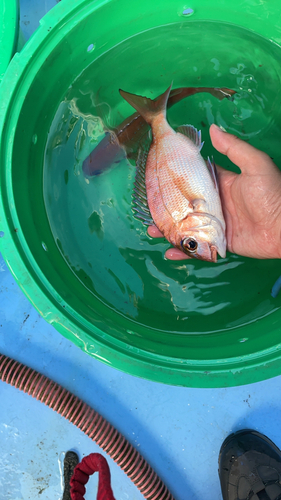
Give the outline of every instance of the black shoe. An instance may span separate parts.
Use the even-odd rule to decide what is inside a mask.
[[[70,491],[70,480],[73,474],[74,469],[79,462],[79,460],[78,456],[75,452],[71,451],[67,451],[65,455],[64,462],[64,472],[63,470],[64,478],[64,490],[62,500],[71,500]]]
[[[226,500],[281,500],[281,452],[274,443],[265,436],[254,430],[242,430],[228,436],[222,445],[219,457],[219,473],[223,499]]]

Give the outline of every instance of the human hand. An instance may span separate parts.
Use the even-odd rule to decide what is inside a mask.
[[[221,153],[225,155],[240,168],[241,173],[237,174],[217,166],[220,193],[226,225],[227,250],[240,255],[260,259],[281,258],[281,173],[269,156],[233,135],[224,132],[213,124],[210,128],[210,134],[213,146]],[[189,258],[186,254],[175,248],[171,248],[165,254],[166,258],[172,260],[181,260]],[[155,226],[150,226],[147,233],[153,237],[163,236]]]

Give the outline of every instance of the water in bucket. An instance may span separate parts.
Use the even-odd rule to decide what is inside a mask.
[[[234,328],[254,322],[276,311],[281,306],[270,294],[271,287],[281,273],[281,262],[250,259],[229,253],[215,264],[193,260],[177,262],[164,259],[165,250],[170,246],[166,240],[149,238],[142,223],[134,218],[131,207],[135,167],[134,162],[125,158],[100,175],[87,179],[82,172],[82,161],[104,137],[107,129],[115,127],[135,111],[119,96],[118,88],[155,99],[173,81],[173,88],[188,86],[212,86],[233,88],[237,93],[233,102],[225,100],[220,102],[208,94],[199,94],[185,99],[168,111],[168,120],[173,127],[190,123],[202,131],[202,137],[205,142],[202,152],[203,157],[214,154],[215,162],[227,168],[234,168],[226,157],[219,154],[212,148],[209,137],[209,125],[214,122],[273,156],[278,149],[276,143],[281,134],[279,114],[266,105],[274,97],[272,108],[280,101],[280,68],[277,46],[253,33],[235,26],[204,21],[186,25],[177,23],[149,30],[128,39],[102,55],[85,69],[72,84],[60,105],[52,123],[45,152],[44,175],[44,198],[51,229],[58,248],[71,270],[93,297],[117,313],[133,321],[135,328],[127,331],[128,335],[142,336],[142,325],[164,333],[192,334],[225,333]],[[274,162],[281,167],[281,158],[274,155]],[[221,42],[212,48],[213,37]],[[95,51],[94,43],[88,50]],[[188,44],[192,38],[192,50]]]

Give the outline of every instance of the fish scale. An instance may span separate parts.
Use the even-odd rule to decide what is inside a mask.
[[[149,153],[146,164],[145,179],[146,177],[146,187],[148,204],[154,222],[159,229],[161,231],[165,234],[165,228],[172,224],[173,224],[173,220],[163,201],[163,194],[160,189],[158,176],[157,171],[156,146],[152,146]]]
[[[185,193],[191,193],[193,199],[211,200],[205,202],[204,212],[215,208],[217,199],[213,204],[213,198],[209,195],[214,189],[214,184],[197,147],[190,141],[181,139],[180,134],[175,134],[173,141],[165,139],[157,152],[157,171],[159,182],[159,186],[162,193],[163,201],[171,215],[176,212],[179,214],[173,217],[176,221],[182,220],[189,213],[193,211],[192,199],[187,199]],[[171,189],[171,183],[174,183],[174,189]],[[176,177],[176,181],[173,180],[173,173]],[[201,162],[202,168],[197,167]]]

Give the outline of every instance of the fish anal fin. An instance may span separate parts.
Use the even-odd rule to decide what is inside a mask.
[[[136,170],[136,175],[132,197],[133,204],[132,205],[132,209],[134,213],[134,217],[138,219],[142,220],[143,224],[148,225],[155,224],[152,217],[148,206],[145,182],[145,171],[147,158],[149,150],[149,146],[148,141],[145,141],[139,149],[136,164],[137,172]]]
[[[190,139],[199,149],[200,152],[202,148],[204,144],[205,143],[201,141],[201,131],[196,129],[193,125],[182,125],[176,129],[177,133],[184,135]]]
[[[211,160],[209,156],[206,161],[206,164],[212,179],[214,183],[214,185],[217,191],[219,191],[218,184],[218,176],[216,166],[213,158],[213,156]]]

